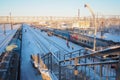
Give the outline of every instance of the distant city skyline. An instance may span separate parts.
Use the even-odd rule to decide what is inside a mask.
[[[91,16],[90,12],[85,8],[84,9],[84,4],[89,4],[91,8],[92,8],[96,15],[98,14],[99,15],[120,15],[120,0],[103,0],[105,1],[101,0],[0,0],[0,16],[8,16],[10,12],[11,12],[13,16],[77,16],[77,12],[79,8],[80,10],[80,16]]]

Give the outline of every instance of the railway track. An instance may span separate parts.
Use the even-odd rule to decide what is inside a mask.
[[[38,60],[40,59],[40,61],[38,61],[38,66],[37,69],[40,72],[43,79],[46,79],[46,80],[58,80],[54,74],[54,73],[51,73],[47,67],[45,67],[46,66],[46,64],[44,64],[44,62],[42,61],[41,57],[42,53],[45,55],[49,53],[52,53],[52,51],[48,48],[48,46],[47,46],[43,43],[43,41],[39,39],[39,36],[37,35],[36,32],[29,28],[28,28],[30,32],[31,31],[33,34],[32,35],[35,40],[34,42],[37,46],[39,49],[42,49],[40,50],[40,56],[38,56],[39,54],[38,55],[32,55],[32,56],[37,56],[40,57]],[[39,65],[39,64],[41,64]],[[43,65],[45,65],[43,66]],[[47,73],[45,74],[45,73]],[[35,64],[35,63],[34,64]],[[37,64],[37,63],[36,63]],[[45,72],[44,72],[45,71]],[[46,75],[47,74],[47,75]]]
[[[66,53],[67,53],[71,52],[67,50],[62,47],[54,41],[50,39],[49,39],[41,33],[41,36],[45,39],[51,44],[60,50]],[[37,30],[36,33],[38,33]]]
[[[10,31],[12,32],[5,37],[0,46],[0,53],[1,51],[0,58],[0,79],[3,80],[17,80],[19,76],[19,66],[20,58],[20,54],[19,50],[20,52],[20,47],[16,48],[17,49],[13,49],[10,51],[4,51],[6,46],[11,45],[8,47],[10,47],[14,44],[16,44],[16,46],[20,45],[20,43],[17,43],[18,38],[19,39],[18,35],[19,37],[19,30],[18,29],[16,30]]]
[[[94,77],[91,77],[92,80],[95,79],[96,79],[96,80],[101,78],[101,80],[104,79],[102,80],[108,79],[113,80],[109,78],[111,78],[115,79],[114,77],[117,75],[114,73],[114,69],[111,69],[110,66],[116,64],[116,62],[112,61],[114,62],[109,62],[107,63],[103,62],[103,63],[92,56],[88,57],[86,57],[88,55],[92,55],[90,54],[84,54],[86,55],[82,55],[75,57],[74,57],[73,61],[71,57],[69,59],[68,57],[68,55],[66,59],[68,59],[68,61],[66,60],[64,60],[61,62],[61,60],[57,60],[59,61],[56,63],[62,63],[61,65],[55,63],[51,64],[54,68],[54,70],[53,70],[56,75],[58,76],[58,73],[60,71],[56,71],[58,67],[61,67],[62,72],[61,75],[59,74],[60,76],[64,77],[63,76],[62,74],[66,71],[64,70],[68,70],[68,72],[71,70],[69,68],[72,66],[76,67],[75,63],[74,63],[76,59],[79,60],[79,63],[78,62],[77,67],[79,67],[77,70],[82,74],[83,74],[84,77],[82,79],[85,77],[89,76],[93,76]],[[44,39],[45,39],[50,43],[55,44],[53,43],[46,37],[42,34],[41,34]],[[44,56],[43,59],[43,61],[45,57],[45,61],[47,61],[51,59],[46,57],[51,57],[48,55],[46,56]],[[103,71],[105,72],[101,72],[103,75],[102,77],[99,73],[100,71]],[[67,74],[70,76],[68,77],[72,76],[70,73],[72,72],[68,73]],[[79,59],[77,58],[81,57],[82,57],[82,56],[86,56],[84,57]],[[73,69],[73,76],[74,78],[74,67]],[[94,76],[93,75],[89,74],[88,73],[88,72],[94,74]],[[101,68],[101,65],[103,65],[105,66],[102,66],[102,70],[101,70],[100,66]],[[50,66],[49,62],[47,63],[45,64],[48,64]],[[81,63],[83,64],[81,65],[79,65],[80,62]],[[69,63],[71,62],[71,64],[67,64]],[[38,35],[37,31],[36,32]],[[52,55],[54,56],[53,53]],[[91,64],[86,64],[89,63]],[[65,66],[66,68],[63,67]],[[52,62],[51,60],[50,62]],[[66,75],[65,73],[64,75]],[[54,60],[53,61],[54,63]],[[109,64],[110,63],[112,64]],[[84,74],[85,73],[87,74]]]
[[[65,58],[63,56],[68,53],[69,53],[71,52],[67,50],[59,45],[59,44],[52,40],[47,38],[47,36],[45,36],[41,33],[40,33],[43,38],[49,42],[49,44],[53,45],[53,46],[59,50],[60,51],[54,52],[56,53],[52,52],[53,53],[54,53],[56,57],[60,60],[63,60]],[[37,31],[35,32],[38,34],[39,34]]]
[[[5,48],[9,43],[13,37],[17,30],[16,30],[12,32],[7,36],[6,37],[0,44],[0,56],[1,54],[4,50]]]
[[[36,36],[34,39],[36,40],[36,43],[40,49],[41,48],[44,51],[44,53],[48,53],[48,52],[54,53],[55,56],[58,57],[59,59],[62,59],[61,56],[63,56],[65,54],[70,52],[59,45],[60,45],[44,36],[43,34],[41,34],[42,38],[44,38],[51,46],[55,47],[58,50],[55,52],[50,49],[50,48],[48,48],[48,45],[44,44],[44,42],[40,39],[40,37],[38,36],[39,33],[37,31],[34,32],[34,31],[32,31],[32,29],[30,29],[32,31],[32,33],[34,33],[33,35]],[[46,49],[48,52],[45,52]],[[36,38],[36,37],[38,37]],[[44,48],[44,49],[43,49]],[[41,51],[42,52],[42,51]]]
[[[36,40],[34,42],[40,50],[40,52],[44,54],[49,52],[49,48],[41,41],[37,35],[38,34],[34,34],[36,33],[31,29],[29,28],[28,27],[29,31],[31,31],[32,34],[33,32],[32,36],[33,34],[33,38]]]

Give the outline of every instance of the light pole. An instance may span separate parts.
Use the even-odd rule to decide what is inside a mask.
[[[96,20],[95,15],[93,11],[88,4],[85,4],[84,7],[88,8],[88,9],[92,15],[94,23],[94,29],[95,27],[94,34],[94,42],[93,49],[95,52],[96,48],[96,35],[97,31]]]

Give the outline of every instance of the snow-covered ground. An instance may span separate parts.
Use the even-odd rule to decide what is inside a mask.
[[[57,53],[55,52],[61,51],[60,55],[61,54],[64,54],[78,50],[83,49],[84,49],[84,48],[71,42],[69,42],[70,48],[68,48],[66,44],[66,40],[63,39],[55,36],[48,36],[47,33],[43,32],[42,32],[38,29],[37,28],[35,29],[28,26],[30,25],[26,25],[24,24],[23,30],[22,45],[21,62],[21,80],[41,80],[41,76],[34,68],[31,63],[31,54],[37,54],[39,53],[40,55],[49,53],[50,52]],[[91,78],[89,79],[94,79],[94,77],[98,80],[100,79],[100,76],[96,74],[96,76],[92,76],[95,72],[91,68],[87,67],[86,68],[87,73],[89,70],[93,72],[91,72]],[[86,59],[87,63],[91,63],[93,62],[89,59]],[[106,75],[107,69],[105,68],[103,68],[105,72],[104,73],[103,75]],[[96,69],[98,72],[100,68],[98,67],[96,67]],[[82,70],[81,69],[83,70],[83,73],[85,69],[81,68],[78,69]],[[71,48],[74,47],[74,49]],[[89,73],[85,74],[88,75],[88,74]],[[112,73],[114,74],[113,71]],[[110,75],[109,73],[108,75]],[[84,62],[84,59],[83,60]]]
[[[43,53],[45,54],[50,51],[53,52],[55,52],[59,50],[59,49],[54,46],[53,43],[51,43],[48,41],[51,40],[55,43],[61,47],[65,50],[69,52],[74,51],[82,48],[82,47],[77,45],[70,42],[70,44],[69,42],[70,46],[74,46],[74,48],[72,51],[72,48],[68,48],[66,44],[66,40],[59,38],[55,36],[47,36],[47,34],[36,29],[35,31],[34,29],[29,27],[29,26],[24,24],[23,31],[22,43],[22,47],[21,60],[22,60],[21,63],[21,80],[41,80],[41,76],[39,74],[33,67],[31,63],[31,57],[30,59],[31,54],[43,54]],[[44,36],[48,39],[49,37],[49,40],[46,40],[43,36]],[[44,47],[45,45],[47,47]],[[42,46],[43,44],[44,46]]]
[[[67,51],[67,52],[71,52],[84,48],[71,42],[69,42],[69,44],[70,48],[67,47],[66,40],[55,36],[48,36],[47,33],[43,32],[41,32],[41,31],[36,29],[36,32],[40,35],[38,36],[43,35],[47,40],[48,38],[47,42],[49,42],[49,46],[47,46],[51,48],[50,49],[54,48],[56,46],[52,47],[51,46],[51,45],[58,44],[59,46],[60,47],[61,47]],[[71,48],[74,47],[74,49]],[[52,42],[51,43],[51,41],[52,41]]]
[[[0,43],[5,37],[3,30],[4,30],[3,27],[5,25],[1,24],[0,27]],[[6,30],[7,28],[6,33],[6,35],[8,35],[10,31],[7,30],[10,30],[8,26],[10,25],[6,25]]]
[[[105,33],[104,32],[103,39],[108,40],[110,40],[116,42],[120,42],[120,35],[113,34],[109,33]],[[101,33],[99,31],[96,36],[97,38],[101,38]],[[88,36],[94,37],[94,34],[84,34]]]
[[[28,26],[26,25],[24,25],[22,33],[23,33],[22,38],[22,44],[21,59],[21,80],[42,80],[41,75],[37,72],[39,71],[35,70],[31,63],[31,54],[36,54],[40,53],[39,50],[39,49],[35,43],[35,41],[31,32],[32,31],[27,30],[29,31],[25,32],[25,29],[28,29]]]
[[[10,26],[12,25],[8,24],[5,24],[5,29],[6,33],[4,35],[3,28],[4,25],[2,25],[4,24],[0,25],[0,54],[1,54],[9,43],[16,32],[19,27],[20,27],[20,24],[14,25],[13,26],[13,30],[11,30]]]
[[[115,42],[120,42],[120,35],[114,35],[109,33],[105,33],[104,35],[104,39],[109,40],[111,40]]]
[[[9,24],[5,24],[5,29],[6,34],[4,34],[4,27],[3,29],[4,25],[4,24],[0,24],[0,42],[8,35],[13,31],[18,29],[20,26],[20,24],[16,25],[13,25],[13,30],[11,30],[11,25]]]

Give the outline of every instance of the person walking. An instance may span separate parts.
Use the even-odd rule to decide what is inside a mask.
[[[66,43],[66,44],[68,48],[70,48],[68,39]]]

